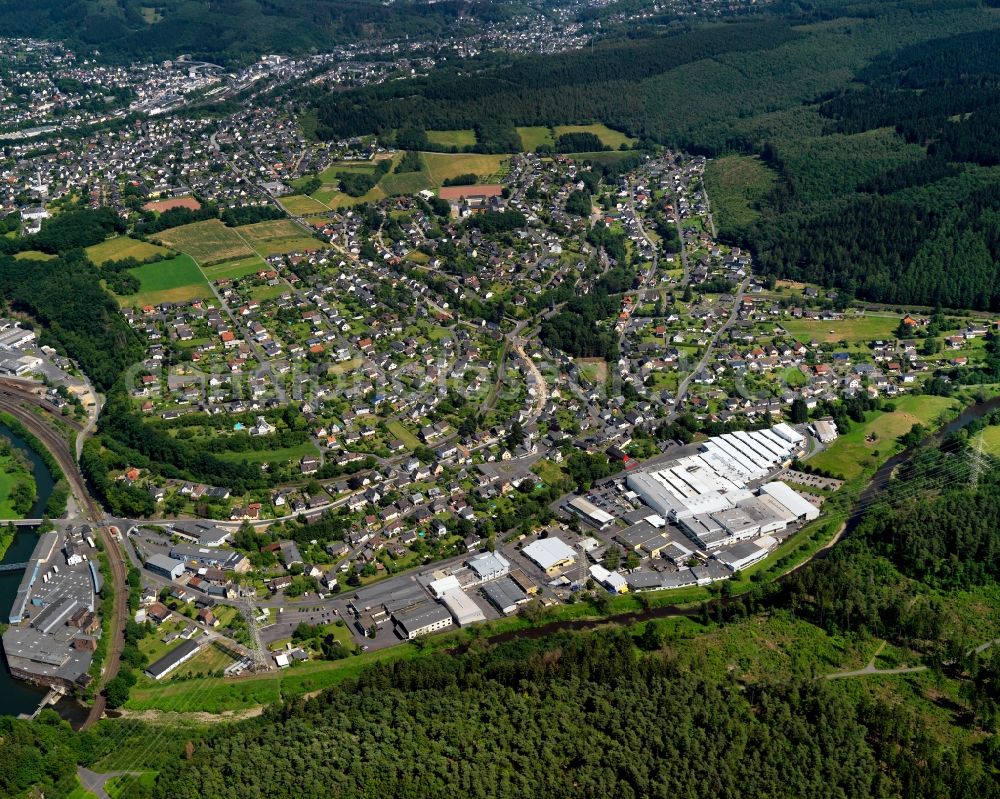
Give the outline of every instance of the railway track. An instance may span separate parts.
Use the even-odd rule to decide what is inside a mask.
[[[69,443],[53,430],[33,411],[25,408],[23,403],[27,402],[45,408],[44,402],[34,391],[6,380],[0,380],[0,409],[8,413],[39,439],[59,465],[78,504],[80,515],[95,527],[104,545],[111,571],[113,590],[113,606],[108,633],[110,637],[107,658],[98,685],[94,704],[82,728],[88,728],[101,718],[106,707],[106,701],[100,690],[118,674],[124,642],[127,589],[127,568],[121,549],[105,520],[102,508],[90,495]]]

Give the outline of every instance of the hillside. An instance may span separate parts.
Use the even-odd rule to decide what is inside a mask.
[[[1000,139],[996,137],[1000,80],[1000,11],[977,2],[936,3],[899,0],[885,3],[830,2],[802,11],[796,6],[763,17],[604,43],[594,48],[543,59],[483,59],[478,71],[443,68],[421,79],[336,94],[310,94],[319,118],[318,135],[329,138],[401,129],[409,138],[431,129],[476,129],[478,150],[497,153],[507,148],[514,127],[601,121],[640,139],[707,155],[735,154],[759,158],[751,199],[721,206],[719,222],[726,239],[754,250],[763,272],[824,283],[869,300],[998,310],[1000,301],[995,264],[1000,257],[1000,235],[994,221],[1000,208]],[[727,185],[727,175],[713,169],[714,188]],[[745,173],[748,166],[731,158],[726,168]]]
[[[6,36],[30,36],[62,40],[85,51],[99,50],[105,59],[122,62],[138,59],[167,59],[185,53],[212,61],[235,63],[269,52],[289,53],[328,49],[333,44],[365,38],[433,35],[464,14],[504,15],[502,4],[498,8],[479,7],[463,0],[451,0],[435,4],[399,2],[388,7],[374,0],[160,0],[121,0],[115,4],[98,0],[33,0],[0,0],[0,28]]]

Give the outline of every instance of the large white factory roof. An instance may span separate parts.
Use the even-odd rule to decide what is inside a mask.
[[[761,486],[761,492],[776,499],[779,503],[790,510],[797,517],[803,517],[809,520],[819,517],[819,509],[813,505],[786,484],[780,481],[774,481]]]
[[[529,544],[523,548],[524,554],[530,558],[541,568],[546,571],[558,565],[575,560],[575,553],[573,549],[557,537],[548,537],[550,538],[539,539]]]

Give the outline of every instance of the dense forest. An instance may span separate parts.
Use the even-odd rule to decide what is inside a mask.
[[[97,271],[85,258],[81,250],[74,248],[57,259],[48,261],[20,260],[0,255],[0,294],[15,308],[26,311],[44,325],[41,341],[55,346],[75,359],[100,390],[108,389],[129,366],[142,356],[143,346],[120,314],[117,305],[99,284]]]

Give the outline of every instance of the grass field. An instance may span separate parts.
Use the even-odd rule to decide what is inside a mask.
[[[564,125],[555,127],[555,133],[556,137],[567,133],[586,132],[595,134],[602,142],[606,146],[617,149],[623,144],[630,146],[637,141],[623,133],[613,130],[602,124],[592,124],[590,125]]]
[[[323,183],[334,185],[338,183],[338,179],[337,174],[342,172],[364,174],[371,174],[375,172],[376,162],[372,161],[348,161],[346,162],[334,162],[328,165],[318,176]]]
[[[322,245],[319,240],[307,234],[291,220],[283,219],[263,222],[236,228],[235,229],[260,256],[265,258],[277,254],[310,251],[320,249]]]
[[[850,480],[876,468],[878,464],[897,452],[900,448],[895,438],[906,433],[917,423],[932,427],[941,413],[957,408],[960,403],[955,399],[933,396],[909,395],[894,400],[896,410],[891,413],[869,412],[863,425],[855,423],[849,432],[841,436],[826,450],[809,459],[811,465],[839,474]]]
[[[169,675],[170,679],[181,677],[193,677],[199,675],[206,675],[223,670],[235,660],[219,647],[213,644],[203,646],[200,652]]]
[[[190,256],[203,266],[251,256],[255,253],[234,230],[223,225],[221,221],[213,219],[189,224],[166,230],[156,235],[159,241]]]
[[[470,153],[454,154],[431,153],[427,152],[422,155],[430,179],[434,185],[440,185],[446,179],[469,173],[474,173],[483,181],[498,179],[506,170],[508,156]]]
[[[427,171],[422,170],[415,172],[407,172],[399,174],[389,174],[383,177],[379,185],[387,196],[406,194],[415,194],[423,190],[433,188],[435,185]]]
[[[149,242],[142,241],[125,236],[119,236],[107,240],[99,244],[88,247],[85,251],[89,260],[99,266],[107,262],[133,258],[141,262],[156,255],[167,255],[169,250]]]
[[[140,290],[136,294],[119,298],[120,304],[138,307],[148,304],[153,305],[164,302],[181,302],[198,298],[208,298],[213,296],[204,275],[189,255],[179,255],[174,258],[140,266],[128,271],[140,280]]]
[[[534,126],[530,127],[517,127],[516,130],[521,140],[523,151],[533,151],[539,146],[545,144],[554,145],[554,139],[552,135],[552,129],[545,126]]]
[[[301,444],[289,447],[274,449],[217,452],[216,455],[219,459],[227,461],[244,461],[253,463],[276,462],[300,459],[303,455],[318,455],[320,450],[310,441],[306,441]]]
[[[881,339],[894,338],[894,332],[899,324],[900,316],[882,316],[869,314],[863,317],[851,318],[835,321],[807,320],[792,320],[782,321],[781,325],[794,338],[804,343],[814,340],[821,342],[834,343],[842,340],[851,343],[868,342]]]
[[[55,259],[58,256],[46,253],[36,250],[25,250],[15,254],[14,258],[17,260],[29,260],[46,261]]]
[[[224,262],[203,268],[203,272],[210,281],[226,278],[231,279],[236,279],[250,275],[268,267],[266,263],[260,256],[255,255],[246,258]]]
[[[735,230],[744,228],[753,223],[759,216],[758,204],[773,188],[778,176],[756,156],[728,156],[709,161],[705,170],[705,185],[710,198],[717,223],[725,230]]]
[[[289,213],[295,216],[302,216],[310,214],[318,214],[330,210],[327,206],[309,196],[303,195],[292,195],[285,197],[280,197],[279,202],[285,209]],[[317,191],[317,196],[321,193]]]
[[[419,651],[414,647],[403,646],[370,652],[334,662],[310,661],[288,669],[248,677],[225,680],[208,678],[158,683],[141,683],[133,689],[126,707],[132,710],[193,711],[220,712],[269,704],[331,686],[353,677],[375,662],[416,657]]]
[[[475,131],[471,129],[459,129],[457,130],[430,130],[426,131],[427,140],[431,143],[442,146],[453,146],[457,147],[472,146],[476,144],[476,138]]]
[[[976,437],[976,439],[981,439],[983,451],[995,457],[1000,458],[1000,426],[991,426],[983,429]]]
[[[420,442],[415,435],[406,428],[397,418],[387,423],[387,428],[391,434],[403,441],[404,443],[411,451],[420,446]]]
[[[601,358],[576,358],[575,362],[580,371],[581,376],[592,383],[599,384],[603,384],[607,377],[608,371],[607,362]]]

